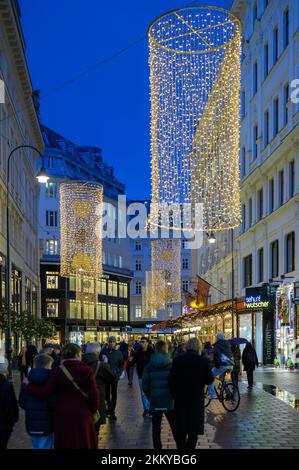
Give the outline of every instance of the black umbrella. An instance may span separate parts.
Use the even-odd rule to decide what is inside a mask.
[[[244,344],[248,343],[248,340],[244,338],[234,338],[227,340],[229,341],[231,345],[235,345],[238,344],[236,345]]]

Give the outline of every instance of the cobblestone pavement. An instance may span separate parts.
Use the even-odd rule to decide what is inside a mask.
[[[257,386],[252,392],[247,392],[246,383],[241,382],[240,386],[241,392],[241,403],[239,409],[233,413],[226,412],[220,403],[216,401],[210,404],[206,412],[206,418],[205,435],[199,437],[198,448],[294,448],[299,449],[299,412],[295,410],[289,405]],[[151,419],[142,417],[142,407],[138,383],[135,376],[135,381],[132,388],[128,387],[126,379],[121,380],[119,386],[118,402],[116,412],[119,419],[115,422],[109,422],[100,428],[99,449],[152,449],[151,430]],[[286,371],[278,371],[261,369],[256,374],[256,378],[259,383],[267,383],[281,387],[288,387],[289,393],[297,393],[299,384],[299,374]],[[20,421],[16,425],[8,447],[12,449],[30,449],[30,440],[25,431],[24,412],[20,409]],[[162,430],[162,440],[164,448],[175,449],[175,444],[167,422],[163,419]],[[16,377],[16,390],[18,386]]]

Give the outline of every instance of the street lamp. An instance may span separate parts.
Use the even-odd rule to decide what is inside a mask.
[[[6,287],[5,285],[6,293],[6,304],[8,309],[7,316],[7,329],[6,333],[5,342],[6,355],[8,362],[8,373],[9,371],[8,380],[10,382],[12,382],[12,356],[11,325],[11,316],[10,293],[10,224],[9,198],[10,170],[10,164],[11,158],[18,150],[27,148],[35,151],[43,159],[41,152],[35,147],[30,145],[21,145],[14,148],[10,153],[8,157],[7,164],[6,175],[7,173],[6,186],[6,268],[5,273]],[[48,179],[44,169],[44,165],[42,165],[42,170],[38,173],[37,178],[39,182],[46,182]]]

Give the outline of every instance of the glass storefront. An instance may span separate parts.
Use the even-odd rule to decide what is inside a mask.
[[[294,364],[296,361],[294,329],[295,313],[295,307],[292,301],[293,295],[293,284],[288,284],[278,288],[276,296],[276,356],[279,362],[280,366],[285,366],[288,359],[290,359]]]
[[[243,313],[239,314],[239,327],[238,336],[245,339],[253,344],[256,350],[257,355],[259,363],[264,363],[263,354],[263,311],[251,311],[248,313]],[[240,345],[241,353],[246,345]]]

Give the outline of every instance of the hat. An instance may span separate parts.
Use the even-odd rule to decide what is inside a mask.
[[[116,337],[114,336],[110,336],[108,340],[108,342],[116,342]]]
[[[217,340],[224,340],[225,338],[225,334],[222,332],[221,332],[217,334]]]

